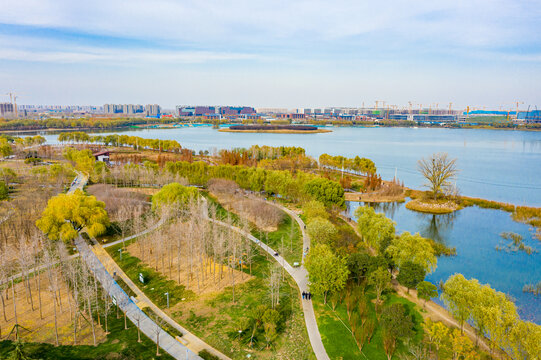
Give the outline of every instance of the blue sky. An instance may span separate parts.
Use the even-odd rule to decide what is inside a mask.
[[[83,1],[63,0],[0,0],[0,93],[14,91],[19,94],[19,103],[34,104],[158,103],[170,108],[177,104],[232,104],[262,107],[304,107],[372,105],[376,99],[401,106],[411,103],[427,105],[455,103],[454,107],[478,106],[511,108],[514,101],[540,106],[541,82],[541,1],[507,0],[404,1],[400,0],[371,2],[362,0],[306,1],[209,0],[201,1],[134,0],[130,1],[106,0]]]

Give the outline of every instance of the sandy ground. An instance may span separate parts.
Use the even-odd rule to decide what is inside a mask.
[[[38,342],[55,344],[54,317],[54,301],[51,293],[49,290],[49,284],[46,272],[39,275],[41,280],[42,320],[40,316],[38,294],[37,289],[37,285],[34,278],[31,279],[31,286],[34,309],[34,311],[25,294],[25,286],[21,283],[15,284],[16,301],[18,324],[25,328],[19,330],[20,336],[26,341]],[[67,289],[65,284],[61,282],[60,301],[63,308],[57,307],[57,318],[59,338],[60,345],[73,345],[73,323],[71,315],[70,306],[72,299],[71,294],[67,294]],[[5,338],[13,328],[15,323],[14,318],[14,314],[13,301],[10,287],[9,291],[9,299],[5,300],[5,306],[7,321],[5,321],[0,302],[0,320],[1,338]],[[93,345],[91,325],[81,317],[80,328],[77,335],[77,345]],[[105,341],[106,336],[102,328],[95,324],[96,338],[97,343]],[[14,339],[16,335],[12,334],[9,339]]]
[[[205,260],[206,265],[205,274],[198,282],[197,275],[199,272],[199,259],[194,260],[192,276],[188,280],[189,274],[189,263],[183,255],[181,259],[180,276],[178,269],[178,260],[173,253],[171,264],[169,268],[169,257],[164,258],[165,270],[162,266],[161,258],[159,259],[157,268],[160,273],[169,279],[185,286],[187,290],[190,290],[199,295],[224,291],[224,288],[232,285],[230,268],[213,262],[212,260],[208,262]],[[250,281],[253,277],[238,270],[233,270],[235,285]],[[141,259],[141,247],[136,243],[132,243],[127,249],[131,255]],[[148,256],[147,247],[144,263],[156,270],[156,260],[155,256]],[[220,266],[222,266],[222,277],[220,280]],[[212,276],[215,268],[216,275]],[[244,265],[245,271],[248,265]],[[146,243],[145,247],[149,246]]]

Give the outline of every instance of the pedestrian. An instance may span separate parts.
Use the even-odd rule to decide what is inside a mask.
[[[303,290],[302,294],[302,298],[305,299],[305,293]]]
[[[308,294],[308,299],[311,300],[312,295],[310,291]]]

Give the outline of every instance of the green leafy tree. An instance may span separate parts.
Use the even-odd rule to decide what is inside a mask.
[[[171,183],[161,187],[163,188],[152,197],[152,210],[158,210],[164,206],[168,206],[181,207],[188,203],[191,200],[197,198],[199,194],[196,188],[184,186],[178,183]]]
[[[457,274],[450,276],[443,286],[443,290],[441,297],[444,302],[448,307],[453,316],[459,321],[461,327],[461,331],[463,331],[463,323],[471,316],[473,307],[475,306],[477,289],[479,285],[477,280],[473,281],[469,281],[461,274]]]
[[[417,286],[417,297],[424,300],[424,304],[432,298],[434,298],[438,296],[437,286],[427,281],[421,281]]]
[[[413,319],[408,313],[404,305],[399,303],[395,303],[383,308],[380,319],[380,324],[383,330],[384,349],[389,360],[391,359],[396,347],[397,340],[405,340],[410,339],[415,335]]]
[[[406,261],[399,269],[399,273],[396,279],[399,283],[407,288],[407,292],[409,293],[409,290],[415,288],[420,282],[424,280],[426,274],[425,270],[421,265],[414,263],[410,261]]]
[[[5,200],[9,198],[9,189],[7,185],[2,181],[0,181],[0,200]]]
[[[317,217],[327,219],[329,218],[329,214],[326,209],[324,204],[318,201],[313,200],[306,203],[302,206],[303,213],[306,218],[308,219],[312,219]]]
[[[0,177],[5,184],[9,187],[10,183],[17,179],[17,173],[11,169],[9,168],[0,168]]]
[[[304,188],[305,192],[316,200],[322,202],[325,206],[330,207],[334,205],[344,209],[345,205],[344,190],[340,184],[334,181],[323,178],[315,178],[305,183]]]
[[[36,226],[52,240],[62,240],[66,242],[73,240],[84,227],[90,236],[98,236],[105,233],[106,229],[109,224],[109,219],[103,202],[99,201],[93,196],[87,196],[81,190],[77,190],[71,194],[61,194],[51,198],[42,214],[41,218],[36,221]]]
[[[309,221],[306,229],[308,234],[313,241],[324,244],[331,245],[336,237],[337,235],[337,230],[335,226],[328,220],[324,218],[317,217],[313,218]]]
[[[83,150],[78,150],[71,148],[66,148],[63,154],[66,159],[69,160],[76,169],[85,173],[88,174],[92,173],[94,167],[95,159],[91,151],[87,149]]]
[[[376,213],[374,209],[368,206],[361,206],[355,212],[355,216],[357,219],[357,228],[364,241],[374,249],[380,249],[380,245],[393,239],[395,235],[395,223],[391,220],[381,213]]]
[[[305,266],[309,274],[310,288],[314,294],[323,295],[325,304],[326,302],[328,293],[342,290],[348,278],[349,272],[345,259],[334,254],[328,245],[322,244],[317,244],[310,249],[305,261]]]
[[[448,191],[452,186],[452,182],[456,177],[458,171],[456,164],[457,159],[450,159],[447,153],[436,153],[426,158],[419,160],[418,164],[418,168],[422,176],[429,182],[425,185],[429,190],[435,201],[441,193],[442,194]]]
[[[408,232],[404,232],[398,237],[393,240],[390,246],[386,250],[398,267],[401,268],[407,261],[420,265],[427,273],[431,273],[436,269],[437,263],[437,259],[430,241],[422,237],[417,233],[413,235]]]
[[[388,268],[379,267],[373,272],[369,274],[368,280],[368,284],[373,286],[376,293],[376,305],[379,305],[382,293],[390,287],[391,281],[391,275],[387,269]]]

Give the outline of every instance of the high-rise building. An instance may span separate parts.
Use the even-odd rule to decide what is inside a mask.
[[[14,105],[11,103],[0,103],[0,116],[4,116],[13,114],[14,112]]]
[[[155,104],[147,104],[145,108],[146,116],[157,116],[161,113],[161,109],[159,105]]]
[[[104,113],[109,114],[122,114],[131,115],[135,114],[142,113],[144,112],[144,108],[143,105],[125,104],[105,104],[103,107]]]

